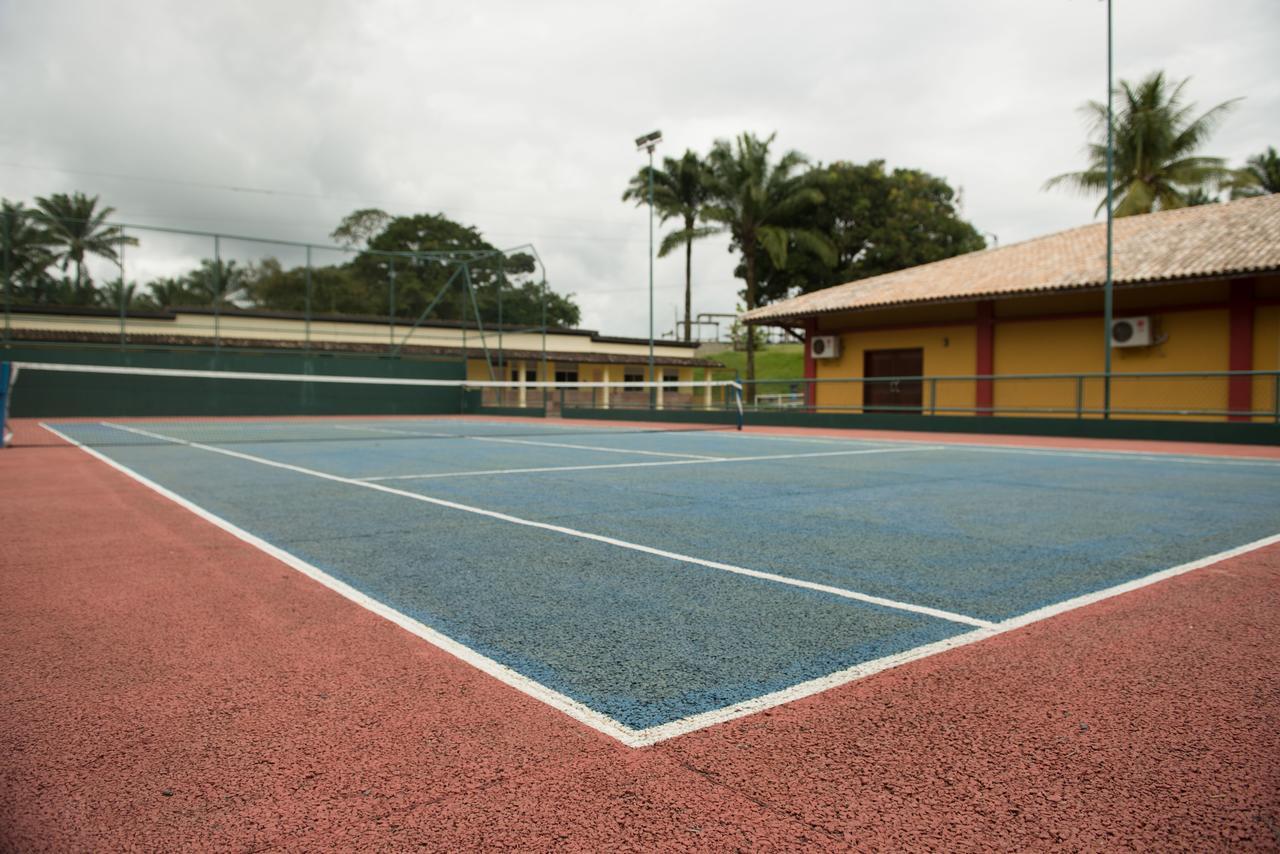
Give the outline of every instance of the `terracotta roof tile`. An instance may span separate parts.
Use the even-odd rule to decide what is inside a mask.
[[[915,303],[1096,287],[1105,284],[1105,223],[1097,223],[998,248],[963,255],[833,287],[762,307],[743,316],[749,322],[771,322],[828,312]],[[1167,281],[1280,269],[1280,194],[1115,219],[1113,280],[1118,284]]]

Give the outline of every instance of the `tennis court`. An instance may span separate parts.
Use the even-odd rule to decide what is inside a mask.
[[[486,416],[405,416],[401,417],[49,419],[23,426],[74,444],[434,644],[625,744],[639,747],[816,693],[899,664],[985,638],[1275,540],[1280,529],[1280,462],[1274,459],[810,436]]]

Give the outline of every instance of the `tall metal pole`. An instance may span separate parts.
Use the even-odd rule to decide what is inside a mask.
[[[11,335],[12,269],[11,247],[13,228],[10,220],[16,218],[16,207],[14,212],[0,210],[0,220],[3,224],[3,276],[4,298],[4,340],[7,345]],[[4,444],[0,439],[0,445]]]
[[[311,343],[312,286],[312,261],[311,246],[307,245],[306,250],[306,255],[304,317],[304,343],[306,352],[310,353]]]
[[[1113,151],[1114,140],[1113,113],[1113,67],[1112,2],[1107,0],[1107,120],[1106,201],[1107,216],[1106,223],[1106,278],[1104,292],[1104,363],[1103,418],[1109,420],[1111,408],[1112,355],[1111,346],[1111,332],[1113,309]]]
[[[653,162],[654,144],[647,145],[649,160],[648,185],[649,203],[649,339],[648,364],[648,377],[650,384],[655,381],[654,336],[654,183]],[[649,386],[650,409],[654,408],[656,401],[656,388]]]

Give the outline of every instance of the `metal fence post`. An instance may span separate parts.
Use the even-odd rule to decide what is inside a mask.
[[[1274,390],[1273,403],[1275,415],[1275,422],[1280,425],[1280,372],[1274,378]]]
[[[388,317],[389,329],[389,349],[394,351],[395,345],[395,325],[396,303],[396,278],[394,262],[394,257],[389,260],[389,313]]]
[[[1077,419],[1083,419],[1083,397],[1084,375],[1076,377],[1076,396],[1075,406]]]
[[[16,212],[0,211],[0,224],[2,224],[4,297],[4,340],[7,345],[11,337],[12,267],[11,249],[12,233],[12,225],[11,220],[16,216]]]
[[[124,349],[127,343],[126,331],[127,315],[127,298],[125,272],[125,255],[126,237],[123,226],[120,230],[120,244],[118,258],[119,286],[119,298],[120,326],[119,331],[121,348]]]
[[[304,311],[304,348],[309,354],[311,347],[312,282],[312,259],[311,248],[309,244],[305,250],[306,257]]]
[[[937,415],[937,377],[931,379],[930,384],[930,415]]]
[[[214,274],[215,278],[214,285],[214,342],[215,350],[220,349],[220,307],[222,291],[222,269],[220,251],[220,236],[215,234],[214,239],[215,269]]]

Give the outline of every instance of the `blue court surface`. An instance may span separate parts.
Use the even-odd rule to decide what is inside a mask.
[[[725,431],[645,432],[589,424],[410,419],[384,421],[52,424],[60,433],[468,648],[632,731],[660,727],[912,650],[1280,533],[1280,463],[1262,460],[783,437]]]

